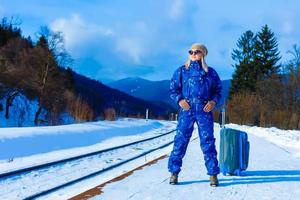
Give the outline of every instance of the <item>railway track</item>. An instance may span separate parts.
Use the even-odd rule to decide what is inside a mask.
[[[129,162],[144,156],[150,153],[165,147],[173,143],[173,139],[175,130],[173,130],[156,136],[141,140],[118,146],[93,152],[73,157],[52,162],[25,168],[0,174],[0,186],[1,188],[5,187],[4,194],[0,191],[0,195],[1,199],[10,198],[9,193],[16,193],[15,190],[20,190],[17,197],[12,197],[18,199],[35,199],[44,196],[68,186],[101,174]],[[54,185],[51,177],[57,179]],[[23,188],[18,188],[21,184]]]

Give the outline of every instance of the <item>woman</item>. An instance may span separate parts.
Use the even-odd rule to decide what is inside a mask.
[[[205,165],[207,170],[207,174],[210,175],[210,185],[215,187],[219,185],[217,175],[221,172],[218,166],[217,153],[215,145],[215,140],[213,132],[213,118],[212,111],[217,103],[220,101],[222,88],[220,79],[216,71],[212,68],[207,66],[204,59],[208,52],[206,47],[201,44],[193,44],[189,52],[189,58],[187,62],[176,70],[171,80],[170,89],[170,97],[180,106],[180,110],[176,135],[174,139],[174,146],[169,158],[168,167],[169,172],[171,173],[170,184],[178,184],[178,175],[181,169],[182,164],[182,160],[185,154],[191,136],[193,131],[194,123],[197,122],[201,148],[204,155]]]

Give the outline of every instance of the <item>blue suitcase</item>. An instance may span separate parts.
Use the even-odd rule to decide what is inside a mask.
[[[223,128],[221,129],[220,138],[219,164],[220,168],[220,169],[224,176],[225,175],[240,175],[241,171],[243,171],[247,169],[249,161],[249,156],[250,142],[249,144],[247,133],[242,131],[228,128]]]

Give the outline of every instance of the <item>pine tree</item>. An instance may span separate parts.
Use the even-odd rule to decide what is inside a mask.
[[[242,92],[243,94],[248,92],[252,93],[256,91],[256,86],[258,81],[264,80],[270,77],[274,74],[277,74],[280,66],[277,64],[280,59],[277,41],[274,34],[267,25],[262,27],[261,31],[254,35],[252,31],[246,31],[237,42],[237,49],[234,49],[232,55],[232,59],[237,63],[234,65],[235,69],[232,79],[230,91],[229,98],[231,98],[233,94]]]
[[[252,31],[248,30],[241,36],[237,43],[238,48],[233,50],[232,57],[232,59],[237,63],[234,65],[235,69],[231,83],[230,93],[230,97],[235,93],[237,93],[243,91],[248,91],[248,90],[252,91],[254,90],[253,83],[254,80],[252,67],[255,59],[254,52],[254,46],[256,41],[256,37]]]
[[[261,31],[257,33],[257,39],[255,44],[256,58],[256,65],[258,65],[259,72],[258,76],[260,76],[257,78],[264,80],[279,72],[279,65],[277,65],[278,61],[281,59],[280,54],[278,48],[278,44],[274,34],[269,28],[266,24],[265,26],[262,27]]]

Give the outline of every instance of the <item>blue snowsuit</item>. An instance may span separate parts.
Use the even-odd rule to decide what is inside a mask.
[[[213,117],[212,112],[204,112],[203,109],[206,104],[209,100],[213,100],[218,104],[221,97],[221,90],[222,88],[220,79],[216,71],[212,68],[208,66],[208,72],[205,72],[202,67],[201,62],[195,61],[191,61],[190,67],[186,68],[182,66],[176,70],[171,80],[170,87],[170,96],[177,104],[181,99],[186,99],[190,106],[189,110],[180,109],[177,128],[177,132],[175,136],[173,150],[169,158],[168,167],[169,172],[174,173],[179,173],[182,165],[182,160],[186,152],[187,147],[194,128],[194,123],[197,123],[200,141],[200,146],[204,155],[205,165],[206,166],[208,175],[215,175],[220,173],[220,170],[218,166],[217,153],[215,145],[215,139],[213,133]]]

